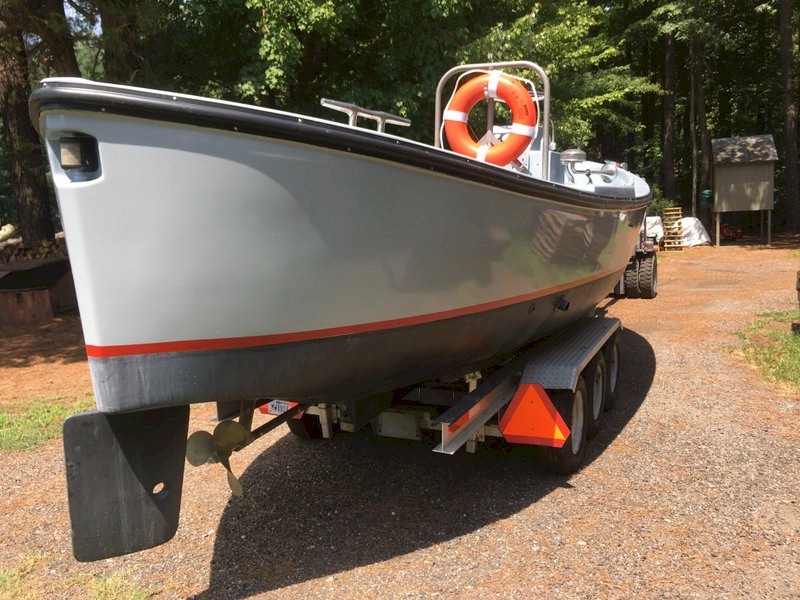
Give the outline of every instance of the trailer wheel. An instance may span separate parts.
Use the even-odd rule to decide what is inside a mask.
[[[588,394],[587,399],[588,413],[587,417],[588,427],[588,436],[591,437],[598,431],[605,409],[605,399],[608,387],[608,377],[606,373],[606,363],[602,350],[593,358],[584,371],[584,377],[587,384],[587,388]]]
[[[657,259],[655,254],[651,254],[640,259],[638,273],[638,287],[641,298],[650,299],[655,298],[657,294]]]
[[[299,438],[306,439],[321,439],[323,436],[321,424],[319,418],[315,415],[311,415],[304,413],[298,418],[291,418],[286,423],[290,431]]]
[[[563,474],[569,474],[574,472],[580,467],[585,453],[588,436],[588,398],[587,387],[582,374],[578,379],[575,391],[562,390],[547,392],[554,406],[570,429],[570,434],[562,448],[549,448],[549,457],[554,470]]]
[[[629,298],[639,298],[640,294],[639,285],[639,263],[638,259],[634,259],[632,264],[628,266],[624,272],[625,295]]]
[[[615,333],[608,341],[604,347],[603,351],[606,367],[606,391],[604,399],[604,409],[607,411],[612,409],[616,403],[620,365],[620,351],[619,334]]]

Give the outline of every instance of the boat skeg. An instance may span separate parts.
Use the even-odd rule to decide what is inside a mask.
[[[189,420],[189,405],[121,414],[110,414],[92,411],[72,415],[64,423],[63,438],[73,554],[79,562],[89,562],[139,551],[165,543],[173,537],[178,527],[183,482],[185,446]]]

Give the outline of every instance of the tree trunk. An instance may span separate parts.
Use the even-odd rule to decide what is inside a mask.
[[[128,84],[143,84],[147,82],[146,66],[142,56],[139,40],[138,23],[138,12],[135,0],[105,0],[96,2],[99,11],[102,28],[102,35],[101,42],[104,53],[104,65],[105,81]]]
[[[706,69],[706,59],[705,44],[701,36],[695,35],[692,41],[692,53],[696,106],[696,124],[700,139],[700,168],[699,187],[701,191],[710,188],[711,184],[713,161],[710,135],[707,122],[707,113],[705,89]],[[693,7],[696,18],[701,19],[699,0],[694,0]]]
[[[697,137],[696,114],[696,90],[697,80],[695,76],[695,67],[694,58],[692,55],[691,64],[690,93],[689,102],[690,106],[689,121],[689,127],[691,151],[691,167],[692,173],[691,188],[691,216],[697,217],[697,187],[698,182],[697,153]]]
[[[677,74],[676,63],[675,37],[671,34],[667,34],[665,38],[663,116],[662,141],[663,146],[662,167],[663,195],[667,200],[674,201],[676,197],[676,180],[674,164],[675,124],[675,95]]]
[[[58,76],[81,76],[74,49],[74,42],[65,13],[63,0],[5,0],[4,14],[8,15],[17,25],[17,30],[37,35],[46,49],[40,59],[44,66]]]
[[[43,26],[36,31],[44,41],[52,57],[53,62],[51,66],[57,76],[81,76],[74,49],[74,44],[65,13],[63,0],[43,0],[41,22]]]
[[[28,111],[28,98],[30,91],[28,80],[28,68],[21,27],[3,10],[0,14],[0,102],[2,121],[2,130],[11,165],[10,179],[16,202],[18,227],[25,245],[33,245],[42,241],[53,239],[54,233],[45,173],[45,166],[39,138],[31,123]]]
[[[704,44],[698,37],[691,42],[692,94],[692,102],[693,114],[692,119],[693,169],[697,170],[697,150],[694,146],[699,135],[699,150],[700,158],[699,173],[693,173],[693,182],[696,186],[693,190],[693,215],[696,216],[696,193],[710,188],[711,184],[712,160],[711,142],[707,122],[704,75],[705,71],[705,53]]]
[[[792,28],[792,0],[780,0],[779,7],[780,47],[782,74],[783,100],[784,139],[785,147],[785,200],[787,208],[788,225],[795,232],[800,231],[800,204],[798,162],[797,128],[797,100],[795,96],[793,77]]]

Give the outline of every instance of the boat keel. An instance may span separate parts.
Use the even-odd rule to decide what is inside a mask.
[[[160,545],[173,537],[178,527],[184,468],[184,458],[189,417],[189,406],[178,406],[131,413],[109,414],[92,411],[71,416],[64,422],[63,431],[69,507],[74,557],[79,561],[88,562],[126,554]]]

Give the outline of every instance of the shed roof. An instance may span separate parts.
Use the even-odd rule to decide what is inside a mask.
[[[778,157],[772,134],[764,135],[716,139],[712,140],[712,151],[715,164],[743,163],[777,161]]]

